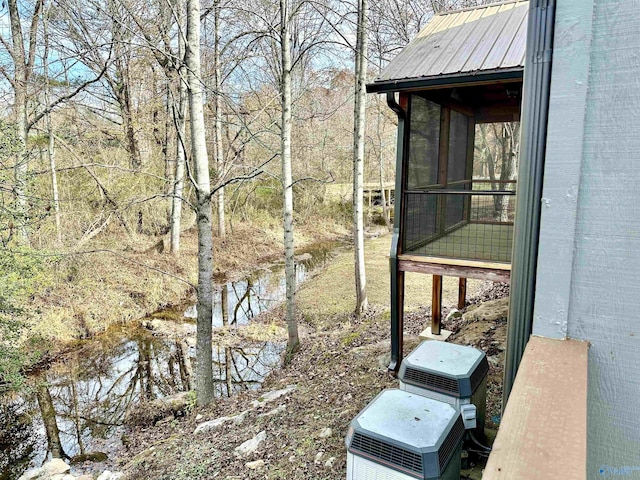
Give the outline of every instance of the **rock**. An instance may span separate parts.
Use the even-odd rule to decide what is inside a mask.
[[[202,420],[203,416],[202,414],[197,414],[195,418],[196,421],[198,421]]]
[[[288,459],[288,460],[290,463],[294,463],[296,460],[296,459],[295,455],[291,455]]]
[[[331,436],[332,436],[333,433],[331,428],[324,428],[321,432],[320,430],[319,437],[322,438],[327,438]]]
[[[248,410],[241,412],[241,413],[231,417],[231,421],[236,425],[239,425],[243,423],[247,416],[249,412],[249,410]]]
[[[19,477],[18,480],[31,480],[39,478],[41,478],[41,474],[43,473],[43,469],[41,468],[36,468],[28,470],[24,473],[24,474]]]
[[[98,476],[97,480],[120,480],[124,475],[123,473],[119,472],[112,472],[108,470],[106,470],[99,476]]]
[[[216,419],[202,423],[195,428],[194,434],[213,431],[226,423],[231,422],[237,425],[241,424],[245,419],[249,412],[248,410],[234,416],[230,416],[220,417]]]
[[[56,474],[48,478],[48,480],[77,480],[75,479],[77,478],[70,474],[66,474],[60,473],[61,474]]]
[[[325,452],[321,451],[320,452],[319,451],[315,457],[314,462],[317,466],[318,465],[321,463],[324,453]]]
[[[74,480],[94,480],[94,478],[92,475],[86,474],[84,475],[80,475],[82,476],[76,477],[76,479]]]
[[[64,460],[60,459],[52,459],[44,464],[42,468],[43,468],[47,475],[52,476],[56,474],[64,474],[70,471],[70,467]]]
[[[509,297],[505,297],[497,300],[493,300],[482,303],[477,308],[468,310],[462,317],[466,321],[475,321],[494,322],[507,319],[509,307]]]
[[[251,404],[253,408],[257,408],[260,406],[273,401],[283,396],[288,394],[297,389],[297,385],[292,385],[283,389],[270,392],[266,393],[256,400],[254,400]]]
[[[44,464],[42,467],[29,470],[22,475],[18,480],[34,480],[36,479],[41,480],[50,479],[56,476],[56,480],[60,480],[70,471],[70,466],[61,459],[52,459]]]
[[[234,452],[237,456],[242,457],[246,457],[255,452],[259,447],[266,439],[266,432],[262,431],[254,437],[246,441],[239,446],[235,448]]]
[[[391,352],[387,352],[377,357],[377,363],[379,368],[384,370],[385,371],[387,370],[389,365],[391,361]]]
[[[108,460],[108,455],[103,452],[88,452],[90,453],[80,454],[75,456],[71,458],[70,463],[72,465],[89,461],[94,462],[102,462]]]
[[[219,418],[205,422],[197,426],[193,434],[197,434],[207,432],[215,430],[222,425],[230,421],[230,417],[219,417]]]
[[[259,460],[248,462],[244,465],[248,468],[254,470],[258,470],[264,467],[265,463],[264,460],[260,459]]]
[[[324,463],[325,468],[329,468],[329,469],[333,468],[334,464],[336,460],[336,457],[331,457]]]
[[[153,425],[158,421],[173,415],[174,417],[183,416],[190,402],[192,392],[181,392],[170,396],[151,401],[141,402],[131,407],[125,414],[124,419],[124,423],[128,425]]]
[[[445,321],[446,320],[450,320],[460,318],[464,315],[460,312],[460,311],[454,308],[447,314]]]
[[[287,407],[284,404],[280,406],[265,413],[258,415],[258,418],[260,418],[278,415],[285,412]]]

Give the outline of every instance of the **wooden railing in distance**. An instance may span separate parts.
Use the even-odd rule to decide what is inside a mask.
[[[588,343],[572,340],[560,340],[537,337],[532,337],[528,343],[511,393],[482,480],[547,480],[551,479],[586,480],[587,432],[587,403]]]

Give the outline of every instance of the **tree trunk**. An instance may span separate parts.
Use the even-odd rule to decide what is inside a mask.
[[[355,313],[359,315],[368,308],[368,303],[366,291],[366,277],[364,255],[364,229],[363,206],[364,148],[366,92],[365,88],[367,65],[367,29],[366,24],[368,16],[368,7],[367,0],[359,0],[356,51],[356,78],[354,108],[354,170],[353,179],[354,183],[353,194],[354,238],[355,271],[356,289],[356,304]]]
[[[179,365],[180,375],[183,391],[189,391],[193,389],[192,382],[192,367],[189,352],[189,348],[184,339],[176,340],[176,351],[178,363]]]
[[[285,262],[286,294],[286,319],[288,331],[288,339],[287,350],[290,355],[299,348],[299,339],[297,323],[295,316],[295,300],[296,282],[294,258],[293,190],[292,179],[291,150],[291,110],[292,106],[291,93],[291,61],[288,0],[280,0],[280,17],[281,69],[281,107],[282,111],[281,126],[281,153],[283,197],[283,219]]]
[[[48,112],[45,116],[45,120],[48,137],[48,146],[47,150],[51,173],[52,190],[53,204],[55,217],[57,246],[62,246],[61,222],[59,196],[56,167],[54,138],[50,115]],[[43,71],[45,84],[44,93],[45,108],[49,109],[50,99],[49,93],[50,87],[50,83],[48,65],[49,39],[47,30],[48,24],[48,19],[49,9],[44,16],[43,25],[44,47]]]
[[[60,440],[59,429],[56,420],[56,413],[49,390],[46,384],[42,384],[37,387],[36,396],[41,413],[50,450],[53,458],[68,458],[67,454],[64,451]]]
[[[19,8],[16,0],[9,0],[8,5],[12,42],[12,49],[11,54],[15,66],[13,87],[14,91],[14,112],[17,131],[17,135],[21,142],[21,149],[17,152],[14,170],[15,182],[16,220],[20,242],[29,245],[28,227],[28,205],[26,197],[26,190],[28,167],[27,137],[28,123],[28,114],[27,107],[28,95],[27,90],[29,78],[33,68],[34,59],[32,58],[35,52],[32,46],[35,42],[40,11],[42,4],[42,0],[38,0],[35,6],[30,29],[29,50],[28,57],[22,31],[22,21]]]
[[[175,7],[177,12],[178,34],[178,80],[179,84],[178,88],[179,94],[177,109],[175,113],[176,129],[176,160],[172,202],[170,242],[170,250],[172,254],[177,255],[180,247],[180,236],[182,209],[182,196],[184,192],[184,181],[186,154],[185,150],[186,116],[187,92],[186,76],[187,72],[183,63],[185,52],[185,48],[183,35],[185,31],[184,18],[184,0],[176,0]]]
[[[218,183],[221,184],[224,179],[224,160],[222,126],[222,100],[221,85],[222,81],[220,59],[220,0],[216,0],[214,8],[214,84],[215,106],[215,127],[214,132],[215,142],[216,168],[218,175]],[[220,188],[217,193],[218,229],[218,234],[221,239],[226,238],[225,217],[225,188]]]
[[[198,275],[197,306],[196,381],[197,405],[206,405],[214,399],[214,387],[212,365],[212,279],[213,267],[212,248],[213,244],[211,200],[208,157],[206,143],[203,104],[203,88],[200,78],[200,0],[187,0],[187,40],[185,61],[188,72],[188,83],[192,148],[192,156],[194,161],[198,236]]]
[[[504,182],[508,180],[514,180],[516,175],[516,162],[519,152],[519,123],[505,123],[503,127],[503,142],[501,170],[500,174],[501,186],[502,190],[509,190],[508,185]],[[509,208],[511,197],[506,195],[500,195],[500,202],[499,213],[497,216],[498,221],[505,222],[509,222]],[[510,208],[514,208],[513,204]]]

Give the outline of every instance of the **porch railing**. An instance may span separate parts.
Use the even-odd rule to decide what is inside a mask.
[[[403,221],[403,252],[407,254],[497,262],[511,262],[511,255],[515,206],[515,181],[470,180],[450,183],[446,187],[436,186],[404,192]]]

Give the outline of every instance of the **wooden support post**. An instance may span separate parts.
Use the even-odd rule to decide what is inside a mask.
[[[431,333],[434,335],[440,335],[441,326],[442,306],[442,275],[433,275],[432,286],[432,318]]]
[[[459,277],[459,284],[458,305],[458,309],[461,310],[465,308],[466,301],[466,297],[467,279],[463,277]]]

